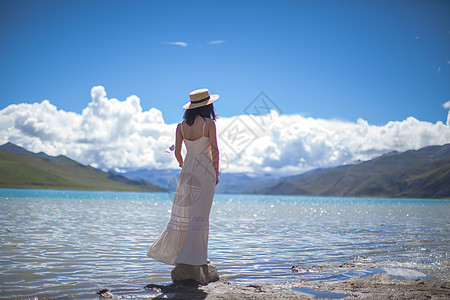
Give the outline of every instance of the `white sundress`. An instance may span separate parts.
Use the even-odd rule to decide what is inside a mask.
[[[191,141],[184,138],[183,127],[181,123],[181,128],[183,140],[187,149],[187,153],[185,159],[177,185],[172,208],[172,212],[170,220],[166,228],[149,249],[147,255],[161,262],[174,265],[180,263],[192,265],[202,265],[207,263],[207,253],[209,229],[209,216],[214,195],[216,180],[216,175],[212,159],[210,143],[209,138],[204,136],[205,122],[203,126],[203,134],[201,138]]]

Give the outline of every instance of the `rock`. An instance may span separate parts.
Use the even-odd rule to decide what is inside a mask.
[[[97,293],[100,297],[105,298],[111,299],[115,298],[115,296],[109,289],[105,288],[103,289],[98,291]]]
[[[206,285],[211,282],[218,281],[219,279],[219,275],[217,269],[214,265],[209,264],[199,265],[177,264],[176,263],[176,267],[172,270],[171,275],[172,280],[175,284],[190,281],[192,280],[196,282],[201,285]]]

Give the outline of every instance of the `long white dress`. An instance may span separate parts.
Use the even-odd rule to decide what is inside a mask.
[[[149,249],[147,255],[161,262],[173,265],[179,263],[194,265],[202,265],[207,263],[207,253],[209,229],[209,216],[215,191],[216,175],[212,159],[210,143],[209,138],[204,136],[205,122],[203,128],[203,134],[201,138],[191,141],[184,138],[183,127],[181,124],[182,137],[187,149],[187,153],[185,159],[177,185],[172,208],[172,213],[171,218],[166,228]]]

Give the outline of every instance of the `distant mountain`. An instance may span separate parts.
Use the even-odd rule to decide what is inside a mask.
[[[267,174],[261,175],[238,173],[221,173],[220,182],[216,187],[216,193],[274,194],[297,195],[350,196],[385,197],[442,198],[450,198],[450,144],[440,146],[431,146],[401,153],[391,152],[371,160],[333,168],[313,170],[303,174],[282,178]],[[56,189],[111,190],[142,191],[166,191],[175,189],[181,169],[153,170],[141,170],[124,173],[105,172],[90,166],[83,165],[62,155],[55,157],[42,153],[34,153],[11,143],[0,146],[0,188],[33,188]]]
[[[25,149],[10,142],[9,142],[5,144],[0,146],[0,149],[3,150],[18,154],[33,154],[33,153]]]
[[[216,187],[216,193],[235,194],[252,194],[263,188],[278,182],[281,178],[270,174],[260,175],[240,173],[222,173],[219,178],[219,183]]]
[[[219,183],[216,187],[216,193],[223,193],[228,194],[232,193],[239,194],[245,194],[252,193],[278,181],[281,178],[270,175],[258,175],[239,173],[221,173],[219,179]],[[173,191],[176,189],[177,181],[181,171],[181,169],[170,169],[158,170],[154,169],[150,170],[142,169],[140,170],[123,173],[126,177],[134,179],[144,179],[159,185]]]
[[[318,169],[299,175],[290,177],[260,190],[256,193],[269,194],[308,195],[341,196],[393,197],[434,198],[450,198],[450,143],[442,146],[431,146],[416,150],[407,151],[402,153],[392,152],[371,160],[352,165],[347,165],[329,169]]]
[[[89,166],[83,165],[65,156],[60,155],[55,157],[49,156],[44,153],[34,153],[11,143],[0,146],[0,188],[30,188],[53,189],[97,190],[138,191],[144,191],[161,192],[167,190],[144,180],[132,180],[112,172],[106,172]]]
[[[161,170],[153,169],[150,170],[146,169],[142,169],[134,171],[130,171],[125,173],[120,173],[130,179],[141,180],[143,179],[158,185],[159,186],[166,188],[173,191],[176,187],[176,182],[178,178],[181,171],[181,167],[180,169],[165,169]]]

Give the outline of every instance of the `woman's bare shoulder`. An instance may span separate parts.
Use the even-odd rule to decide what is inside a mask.
[[[176,130],[177,134],[179,131],[181,134],[182,126],[182,122],[181,122],[177,124]]]
[[[215,121],[210,118],[206,118],[205,121],[206,119],[206,125],[209,126],[214,126],[215,128]]]

